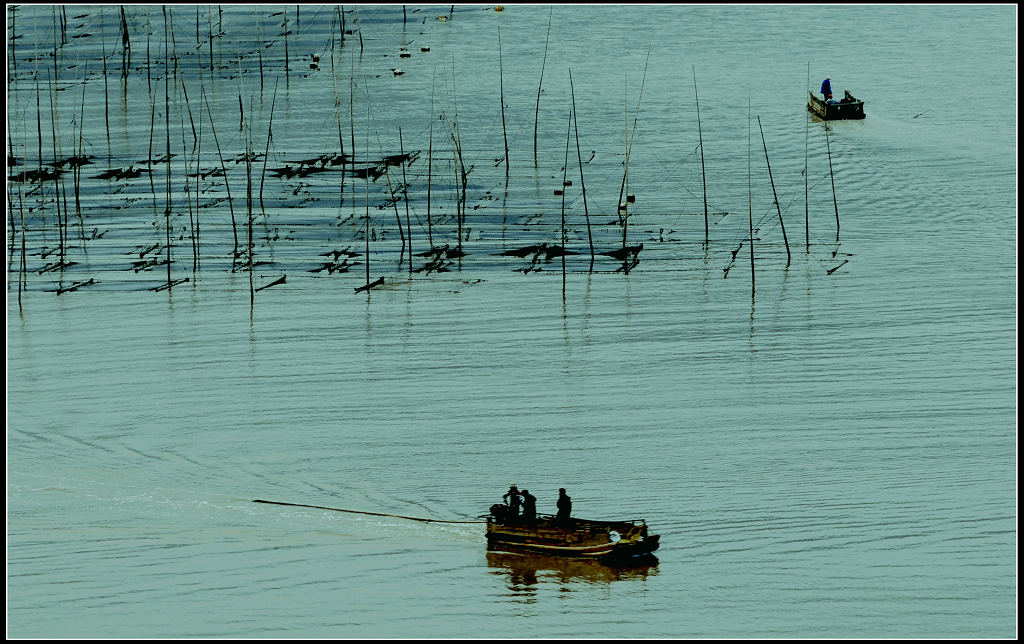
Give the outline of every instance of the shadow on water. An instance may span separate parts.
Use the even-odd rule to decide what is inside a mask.
[[[609,584],[613,582],[631,580],[643,580],[658,573],[658,559],[653,555],[636,558],[632,561],[614,565],[592,560],[564,558],[537,554],[524,554],[489,550],[486,554],[488,567],[497,575],[507,576],[508,587],[514,594],[528,596],[533,594],[541,583],[554,581],[560,584],[579,582],[593,584]]]

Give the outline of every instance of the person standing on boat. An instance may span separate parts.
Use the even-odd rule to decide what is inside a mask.
[[[823,96],[825,101],[827,101],[833,97],[830,82],[830,77],[826,76],[822,84],[821,88],[821,92]]]
[[[523,500],[522,507],[523,512],[522,517],[524,522],[528,522],[533,523],[536,519],[536,497],[530,493],[525,489],[520,492]]]
[[[509,516],[510,520],[514,520],[518,518],[521,499],[520,493],[515,484],[514,483],[510,485],[510,489],[502,497],[509,505]]]
[[[571,497],[568,496],[564,488],[559,488],[559,495],[556,506],[557,507],[556,522],[563,524],[569,523],[572,506]]]

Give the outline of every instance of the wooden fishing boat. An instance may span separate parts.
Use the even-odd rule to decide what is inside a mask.
[[[855,98],[848,90],[844,90],[844,98],[835,103],[827,103],[816,95],[813,91],[809,91],[810,98],[807,109],[820,118],[826,120],[865,119],[864,102]]]
[[[659,547],[660,535],[650,535],[645,520],[603,521],[572,518],[562,522],[551,515],[538,515],[534,521],[525,521],[521,517],[511,520],[507,519],[503,504],[497,504],[491,508],[491,514],[485,516],[487,520],[486,530],[488,549],[493,551],[532,552],[558,556],[593,559],[605,561],[620,561],[649,556]]]

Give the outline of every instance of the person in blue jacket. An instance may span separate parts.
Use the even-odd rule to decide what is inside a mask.
[[[830,84],[830,79],[827,75],[822,84],[821,88],[821,92],[823,96],[825,101],[827,101],[833,97],[832,92]]]

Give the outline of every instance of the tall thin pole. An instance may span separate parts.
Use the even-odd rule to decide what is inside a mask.
[[[569,69],[570,84],[572,100],[572,106],[573,122],[576,134],[576,143],[581,181],[581,187],[583,198],[591,257],[591,262],[590,267],[592,271],[595,258],[595,254],[586,197],[586,193],[583,175],[583,165],[579,143],[577,120],[571,69]]]
[[[435,76],[432,80],[432,90],[429,133],[428,154],[428,170],[427,193],[427,214],[426,214],[428,230],[428,241],[431,251],[435,250],[432,238],[431,205],[432,164],[432,138],[433,116],[434,92],[434,86]]]
[[[830,174],[834,203],[836,220],[836,225],[837,239],[840,227],[839,220],[839,216],[834,183],[834,177],[830,149],[828,125],[826,121],[825,126],[825,130],[828,158],[829,162]]]
[[[465,215],[467,186],[467,175],[463,159],[461,143],[461,131],[457,105],[457,97],[455,89],[455,61],[453,56],[452,93],[455,113],[453,139],[457,151],[458,172],[461,178],[461,200],[459,200],[458,215],[458,250],[461,258],[462,252],[463,224]]]
[[[289,32],[288,27],[288,23],[287,8],[284,11],[284,21],[283,25],[284,31],[284,56],[285,68],[286,90],[289,88],[289,82],[290,70],[288,46],[288,36]]]
[[[202,98],[207,110],[208,117],[211,122],[211,130],[214,138],[223,175],[227,194],[234,238],[234,247],[232,255],[232,266],[234,269],[234,263],[238,256],[238,242],[236,221],[233,206],[233,202],[229,186],[228,175],[219,143],[209,102],[205,94],[205,89],[201,87]]]
[[[247,136],[246,143],[246,166],[247,188],[246,200],[247,208],[247,224],[248,232],[247,243],[248,267],[250,291],[250,314],[252,317],[254,310],[254,274],[253,276],[254,262],[253,221],[252,176],[252,164],[253,154],[251,128],[251,121],[247,123],[246,132]]]
[[[565,191],[567,170],[570,135],[572,131],[573,113],[574,112],[570,111],[568,120],[565,155],[563,170],[561,216],[561,234],[562,238],[561,242],[562,288],[563,301],[565,300],[566,284],[566,270],[565,257],[567,240],[565,222]]]
[[[755,289],[754,252],[753,244],[754,240],[752,220],[751,170],[751,131],[750,108],[750,100],[748,97],[748,230],[750,250],[751,278],[751,290],[752,298],[754,297]]]
[[[369,242],[371,234],[371,224],[370,213],[368,205],[369,183],[369,166],[364,177],[364,196],[366,212],[365,253],[365,272],[367,291],[369,298],[370,268]],[[369,158],[368,153],[369,147],[369,128],[370,120],[369,101],[367,101],[366,151],[367,158]],[[355,154],[354,145],[353,147],[353,155]]]
[[[778,210],[779,220],[787,252],[787,268],[791,260],[791,255],[780,207],[770,167],[766,145],[759,116],[758,117],[759,128],[761,133],[770,179],[773,191],[773,197]]]
[[[506,183],[507,185],[510,173],[510,164],[506,125],[503,86],[503,77],[502,54],[501,44],[500,27],[498,27],[497,32],[498,36],[499,54],[499,83],[502,121],[504,142],[506,169]]]
[[[431,208],[431,195],[432,173],[432,115],[431,118],[431,124],[429,130],[428,157],[428,170],[427,193],[427,211],[426,215],[428,228],[428,242],[432,251],[434,248],[432,237],[432,227],[430,210]]]
[[[809,181],[808,176],[808,144],[810,115],[809,110],[805,110],[805,166],[804,170],[805,186],[805,252],[809,252],[809,189],[808,185]],[[810,79],[810,64],[808,61],[807,90],[809,95]]]
[[[549,21],[545,45],[544,56],[542,62],[542,68],[538,88],[535,112],[534,145],[534,154],[535,168],[538,164],[537,145],[537,136],[539,120],[539,105],[543,79],[544,70],[546,63],[546,58],[550,33],[551,21],[551,17],[553,13],[553,5],[549,11]]]
[[[707,200],[705,171],[703,146],[699,106],[699,99],[697,93],[697,86],[695,74],[695,65],[693,70],[695,97],[698,121],[699,145],[701,153],[701,162],[704,206],[705,228],[705,245],[709,244],[709,222]]]
[[[622,215],[623,227],[623,237],[622,244],[623,252],[625,253],[627,234],[628,208],[628,196],[624,201],[623,196],[628,194],[628,174],[629,152],[628,117],[628,75],[624,79],[624,172],[622,186],[620,189],[619,208]]]
[[[400,152],[402,160],[402,170],[403,184],[402,189],[403,199],[405,203],[406,217],[406,226],[408,235],[409,255],[409,270],[412,271],[412,259],[413,255],[412,242],[412,235],[409,210],[408,191],[408,186],[406,174],[406,162],[404,152],[404,145],[402,139],[402,130],[399,126]]]
[[[165,68],[164,72],[165,84],[165,126],[167,159],[166,190],[165,222],[166,234],[167,278],[168,290],[170,291],[172,285],[171,274],[171,242],[170,223],[171,201],[171,159],[169,125],[169,74],[168,55],[169,34],[167,10],[166,4],[163,8],[165,39]]]

